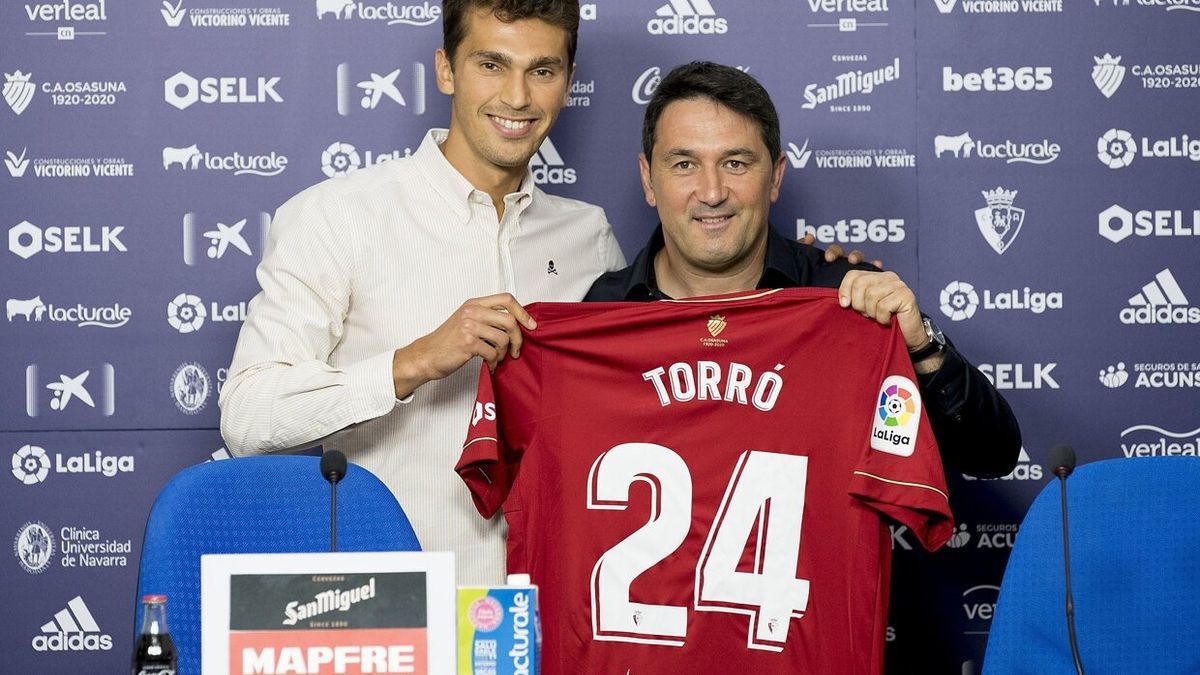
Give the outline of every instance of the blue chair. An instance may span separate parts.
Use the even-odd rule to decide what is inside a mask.
[[[1200,620],[1200,550],[1200,457],[1155,457],[1105,460],[1080,466],[1068,480],[1069,535],[1076,631],[1085,673],[1165,675],[1200,672],[1200,639],[1196,635]],[[1036,497],[1021,526],[1003,578],[984,661],[984,675],[1075,673],[1064,613],[1065,600],[1060,487],[1056,478]]]
[[[184,469],[163,487],[149,513],[140,561],[135,631],[140,630],[142,595],[167,594],[168,625],[177,648],[179,672],[183,675],[197,675],[201,672],[200,595],[200,555],[214,553],[326,552],[330,546],[330,487],[319,471],[320,457],[283,455],[240,458],[205,463]],[[339,482],[337,491],[338,521],[338,551],[411,551],[421,548],[404,512],[388,488],[373,473],[349,463],[346,477]]]

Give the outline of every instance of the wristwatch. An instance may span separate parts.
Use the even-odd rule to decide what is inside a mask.
[[[926,317],[924,317],[922,323],[928,340],[927,344],[914,351],[910,351],[910,358],[913,363],[918,363],[934,355],[943,351],[945,347],[945,338],[941,330]]]

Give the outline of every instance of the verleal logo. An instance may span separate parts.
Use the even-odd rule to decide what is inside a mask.
[[[788,158],[793,168],[802,169],[806,167],[812,155],[812,151],[808,149],[809,139],[806,138],[803,146],[798,149],[794,143],[789,142],[786,152]]]
[[[1116,92],[1122,83],[1126,72],[1126,66],[1120,65],[1121,57],[1105,53],[1103,57],[1094,57],[1095,64],[1091,73],[1094,84],[1105,98],[1111,98]]]
[[[1126,370],[1125,362],[1119,362],[1115,366],[1111,365],[1099,371],[1099,380],[1101,384],[1108,388],[1113,389],[1122,387],[1129,380],[1129,374]]]
[[[110,364],[104,363],[97,369],[98,373],[91,390],[85,385],[92,374],[92,369],[87,369],[73,375],[63,373],[58,375],[58,380],[45,384],[43,388],[51,393],[49,404],[50,410],[58,412],[66,410],[74,401],[78,401],[83,405],[96,410],[108,418],[115,413],[115,368]],[[39,385],[41,367],[37,364],[29,364],[26,369],[26,412],[29,417],[39,417],[41,410],[41,401],[43,394]],[[94,398],[92,391],[99,392]]]
[[[49,567],[55,552],[55,542],[53,534],[44,523],[33,521],[24,524],[18,531],[14,541],[14,552],[22,568],[29,574],[39,574]]]
[[[1005,253],[1018,236],[1025,221],[1025,210],[1013,206],[1018,191],[1010,191],[998,186],[994,190],[981,191],[988,206],[975,211],[976,223],[981,234],[994,251],[999,254]]]
[[[178,109],[183,110],[198,102],[206,104],[255,104],[271,102],[282,103],[283,99],[275,89],[282,77],[278,76],[250,78],[230,76],[197,78],[181,70],[164,81],[164,97],[166,102]]]
[[[1200,452],[1200,427],[1186,432],[1173,432],[1157,425],[1142,424],[1129,427],[1121,432],[1122,441],[1120,445],[1124,458],[1163,456],[1187,456],[1196,457]]]
[[[726,19],[717,17],[716,12],[709,0],[670,0],[656,10],[656,18],[649,20],[646,28],[651,35],[716,35],[728,33],[728,26]]]
[[[328,147],[322,154],[322,171],[328,178],[338,178],[346,176],[362,167],[362,162],[358,152],[353,145],[347,143],[335,142]]]
[[[5,164],[9,172],[12,177],[23,177],[30,161],[27,157],[27,148],[23,148],[20,156],[18,156],[12,151],[6,151]]]
[[[1119,314],[1120,321],[1125,324],[1137,324],[1141,325],[1156,324],[1168,325],[1172,324],[1185,325],[1200,323],[1200,307],[1189,306],[1189,302],[1169,268],[1161,271],[1156,275],[1154,280],[1144,285],[1139,293],[1128,299],[1128,307],[1122,309]]]
[[[179,0],[173,5],[166,0],[162,1],[163,8],[160,11],[167,25],[172,28],[179,27],[186,15],[187,10],[182,7],[183,0]]]
[[[1099,160],[1111,169],[1119,169],[1129,166],[1137,155],[1137,146],[1131,134],[1127,131],[1111,128],[1100,137],[1097,144],[1097,156]]]
[[[189,415],[196,415],[206,407],[211,389],[211,381],[206,370],[196,362],[188,362],[180,365],[175,371],[172,376],[170,388],[172,396],[177,408],[183,413]]]
[[[53,619],[40,627],[41,634],[34,636],[31,642],[34,649],[39,652],[84,652],[107,651],[112,650],[112,637],[102,632],[81,596],[77,596],[68,602],[65,608],[55,613]]]
[[[40,483],[46,479],[51,467],[51,462],[44,448],[32,445],[24,445],[13,454],[12,461],[12,474],[19,481],[26,485],[31,485]]]
[[[196,295],[184,293],[180,293],[168,304],[167,313],[168,323],[179,332],[185,334],[197,331],[204,325],[207,314],[203,301]]]
[[[921,403],[920,394],[915,384],[909,379],[902,376],[890,376],[884,380],[881,387],[872,429],[871,448],[886,453],[906,457],[912,455],[915,450],[919,428]]]
[[[952,281],[941,291],[939,299],[941,312],[955,322],[971,318],[975,313],[978,307],[979,301],[978,295],[970,283],[959,281]]]
[[[20,115],[27,109],[36,91],[36,86],[31,80],[32,74],[18,70],[13,73],[4,73],[5,81],[3,88],[3,96],[5,101],[15,114]]]
[[[538,184],[574,184],[577,178],[575,169],[564,166],[564,161],[549,137],[547,137],[529,162],[534,181]]]

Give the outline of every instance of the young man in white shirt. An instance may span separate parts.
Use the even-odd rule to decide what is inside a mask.
[[[519,355],[520,327],[536,326],[518,302],[581,300],[594,278],[625,263],[601,208],[586,203],[547,195],[534,185],[527,164],[549,132],[569,94],[579,17],[577,1],[447,0],[443,3],[444,47],[436,53],[437,85],[453,101],[449,130],[431,129],[413,157],[374,166],[309,188],[282,205],[273,221],[267,253],[257,272],[262,290],[252,301],[220,400],[222,433],[233,455],[293,451],[318,444],[341,451],[388,483],[408,515],[424,549],[455,551],[460,582],[497,583],[505,573],[503,520],[481,521],[454,470],[476,386],[477,371],[465,365],[478,355],[491,367],[507,355]]]

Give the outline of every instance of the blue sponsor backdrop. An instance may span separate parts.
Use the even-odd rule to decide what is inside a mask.
[[[1048,478],[1046,448],[1072,442],[1083,461],[1148,454],[1196,454],[1200,348],[1199,193],[1200,129],[1190,112],[1200,103],[1200,0],[803,0],[747,3],[728,0],[603,0],[584,5],[576,85],[569,108],[534,162],[546,189],[604,205],[628,257],[638,251],[656,218],[642,200],[635,170],[643,105],[663,73],[681,62],[704,57],[748,69],[771,90],[782,115],[789,170],[772,222],[790,236],[807,231],[882,258],[917,290],[920,303],[1005,392],[1021,420],[1026,446],[1017,470],[1003,481],[949,480],[960,527],[950,547],[928,556],[902,527],[892,531],[897,562],[887,651],[892,672],[970,673],[978,667],[1005,561],[1023,511]],[[0,642],[11,672],[121,672],[129,659],[138,550],[148,505],[167,478],[186,465],[224,457],[215,402],[249,298],[271,213],[289,196],[312,183],[412,152],[427,127],[446,123],[449,105],[433,86],[433,52],[440,43],[440,6],[411,0],[177,0],[155,4],[68,0],[15,1],[0,8],[0,131],[2,222],[8,250],[0,252],[0,294],[4,298],[0,452],[12,458],[11,477],[0,481],[0,532],[14,541],[2,564],[2,606],[14,608]]]

